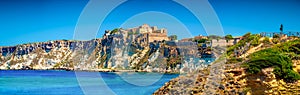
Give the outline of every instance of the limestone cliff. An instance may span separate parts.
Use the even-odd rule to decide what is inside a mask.
[[[148,34],[133,33],[120,29],[111,31],[106,31],[102,38],[87,41],[65,40],[48,41],[48,42],[31,43],[14,46],[6,47],[0,47],[0,69],[56,69],[79,70],[94,70],[98,71],[105,70],[132,70],[149,71],[166,72],[193,71],[191,70],[187,70],[188,66],[192,66],[197,67],[202,66],[210,60],[195,60],[197,58],[201,58],[202,53],[198,53],[199,51],[197,44],[193,42],[185,42],[163,41],[159,41],[149,42]],[[195,59],[188,59],[193,56]],[[184,56],[190,56],[188,57],[182,57]],[[197,63],[196,65],[193,63]]]

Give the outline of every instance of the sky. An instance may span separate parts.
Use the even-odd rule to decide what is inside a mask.
[[[11,46],[25,43],[42,42],[52,40],[66,39],[71,40],[73,39],[75,29],[82,12],[89,1],[87,0],[0,0],[0,46]],[[300,1],[298,0],[208,0],[214,10],[222,26],[222,28],[225,34],[230,34],[234,36],[240,36],[248,32],[254,33],[267,32],[275,32],[279,31],[280,24],[283,24],[285,31],[300,31]],[[108,14],[102,13],[95,6],[94,10],[95,14],[106,15],[106,17],[103,21],[95,37],[100,39],[105,30],[111,30],[115,28],[129,28],[139,26],[146,23],[152,26],[157,26],[160,28],[167,28],[169,34],[174,34],[179,35],[179,38],[189,37],[199,35],[207,35],[203,25],[189,9],[179,4],[169,0],[130,0],[121,4],[115,8]],[[103,4],[109,2],[108,0],[103,0]],[[90,14],[90,18],[95,15]],[[87,34],[90,30],[86,30]],[[105,8],[105,6],[101,6],[100,7]],[[199,6],[203,6],[200,3]]]

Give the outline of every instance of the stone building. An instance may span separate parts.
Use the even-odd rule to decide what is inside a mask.
[[[242,38],[243,37],[236,37],[232,39],[227,41],[228,44],[227,45],[229,46],[237,44]]]
[[[163,29],[158,29],[157,26],[153,26],[151,27],[147,24],[142,24],[144,25],[135,28],[131,28],[126,31],[133,33],[134,34],[142,34],[146,36],[144,37],[147,37],[148,42],[161,41],[166,40],[164,41],[168,41],[169,39],[167,35],[167,29],[161,28]]]
[[[198,35],[200,36],[196,36],[195,35],[194,40],[207,39],[209,38],[206,36]]]
[[[212,47],[219,46],[231,46],[236,44],[243,38],[241,37],[236,37],[232,39],[227,41],[228,40],[222,39],[212,39],[211,42]]]

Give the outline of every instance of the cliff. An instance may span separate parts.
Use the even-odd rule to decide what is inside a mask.
[[[122,29],[116,29],[112,31],[106,31],[102,38],[86,41],[64,40],[49,41],[47,42],[31,43],[14,46],[6,47],[0,47],[0,69],[43,69],[41,70],[51,69],[84,70],[104,71],[125,70],[146,71],[153,72],[151,71],[160,72],[183,72],[194,71],[186,68],[193,65],[196,69],[201,66],[203,67],[209,61],[211,62],[212,60],[199,60],[196,58],[201,58],[201,54],[207,53],[205,52],[200,52],[198,47],[196,43],[192,42],[182,42],[164,41],[160,41],[148,42],[148,34],[133,33],[126,31]],[[195,59],[190,59],[191,56]]]

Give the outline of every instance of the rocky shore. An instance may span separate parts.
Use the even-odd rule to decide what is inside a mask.
[[[177,78],[171,80],[159,89],[152,94],[155,95],[185,95],[189,94],[198,95],[207,94],[212,95],[210,94],[223,95],[256,95],[267,94],[280,95],[284,94],[291,95],[296,95],[300,94],[300,81],[296,81],[291,83],[290,82],[286,82],[275,77],[274,73],[272,73],[273,69],[274,68],[269,68],[263,69],[262,73],[256,74],[250,74],[246,73],[246,70],[239,65],[235,64],[226,64],[224,72],[221,75],[222,77],[220,82],[215,83],[215,86],[217,86],[216,90],[210,90],[216,92],[207,92],[208,88],[210,88],[210,87],[206,85],[209,80],[209,72],[210,67],[206,69],[201,71],[197,74],[191,75],[181,76]]]

